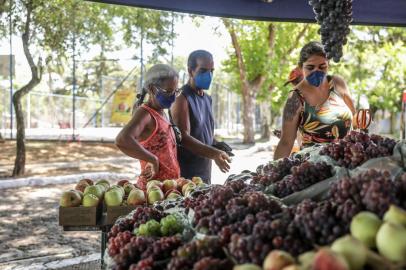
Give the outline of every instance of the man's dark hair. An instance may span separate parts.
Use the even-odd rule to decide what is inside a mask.
[[[194,51],[189,55],[187,63],[187,66],[189,70],[195,70],[195,69],[197,66],[197,59],[207,58],[212,60],[213,58],[212,54],[210,52],[203,50],[198,50]]]
[[[299,64],[298,62],[299,67],[302,67],[304,62],[306,62],[310,57],[315,55],[325,57],[326,59],[326,53],[322,44],[319,42],[317,42],[313,41],[308,43],[301,49],[300,54]]]

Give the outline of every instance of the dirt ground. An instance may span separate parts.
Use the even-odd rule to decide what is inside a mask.
[[[84,172],[106,171],[115,172],[122,172],[122,166],[117,166],[112,162],[96,162],[102,161],[107,158],[112,159],[124,159],[126,158],[113,143],[79,142],[70,143],[66,142],[52,142],[28,141],[26,144],[26,173],[24,177],[36,175],[44,175],[48,176],[74,174]],[[15,155],[15,141],[6,141],[0,144],[1,153],[0,156],[0,178],[7,178],[11,176],[13,168]],[[132,160],[127,158],[128,161]]]
[[[59,198],[62,191],[73,188],[73,184],[67,185],[56,185],[41,187],[27,187],[15,189],[6,189],[0,190],[0,270],[5,265],[9,266],[15,263],[20,265],[24,260],[64,254],[68,257],[72,257],[90,254],[100,252],[100,241],[101,237],[99,232],[64,232],[58,224],[58,214]]]

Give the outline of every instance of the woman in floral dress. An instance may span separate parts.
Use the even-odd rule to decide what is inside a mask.
[[[353,116],[356,111],[347,86],[344,80],[340,77],[336,75],[328,75],[329,62],[323,47],[319,42],[310,42],[302,48],[298,65],[302,70],[304,79],[296,85],[295,89],[290,92],[284,108],[283,115],[281,138],[275,151],[274,159],[286,157],[290,155],[296,136],[298,129],[302,136],[302,147],[310,146],[316,143],[328,143],[344,137],[353,126]]]

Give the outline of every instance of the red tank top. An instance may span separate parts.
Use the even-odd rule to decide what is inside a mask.
[[[177,159],[177,149],[175,135],[172,128],[170,122],[161,115],[153,109],[144,104],[140,107],[149,112],[152,117],[155,121],[155,129],[149,137],[145,140],[140,142],[143,147],[157,157],[159,161],[159,172],[153,178],[157,180],[176,179],[180,177],[180,170],[179,165]],[[141,172],[143,172],[147,163],[147,162],[140,160],[141,166]]]

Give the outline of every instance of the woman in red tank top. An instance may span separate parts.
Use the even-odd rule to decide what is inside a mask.
[[[129,156],[140,160],[141,166],[141,174],[140,179],[142,183],[150,179],[164,180],[167,179],[175,179],[180,177],[180,171],[177,159],[176,139],[170,122],[163,109],[169,108],[175,99],[178,92],[178,73],[171,67],[167,65],[159,64],[149,69],[146,74],[144,87],[137,103],[138,107],[134,111],[133,116],[129,123],[121,130],[116,139],[116,145],[122,152]],[[148,101],[142,105],[145,95],[149,94]]]

